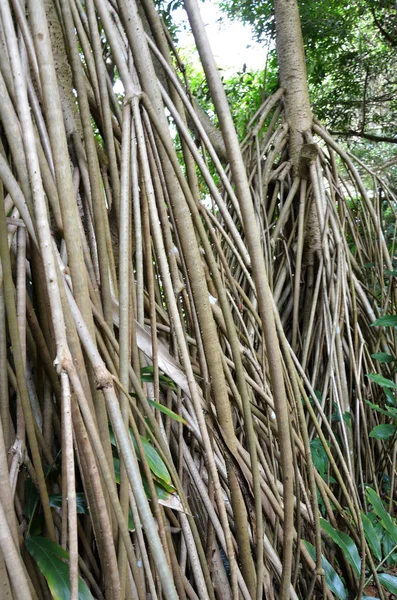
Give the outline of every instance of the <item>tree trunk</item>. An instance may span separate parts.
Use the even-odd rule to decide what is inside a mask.
[[[281,85],[284,90],[285,111],[290,133],[290,154],[296,174],[298,172],[299,164],[299,154],[304,142],[304,134],[311,131],[312,125],[312,116],[309,98],[305,57],[297,0],[275,0],[276,38],[276,43]]]

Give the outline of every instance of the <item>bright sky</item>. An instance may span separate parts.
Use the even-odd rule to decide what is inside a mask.
[[[252,32],[250,26],[245,26],[238,22],[229,21],[219,9],[216,1],[206,0],[199,3],[201,13],[218,67],[234,73],[241,69],[245,63],[248,69],[260,70],[264,68],[266,56],[266,48],[252,39]],[[178,48],[190,50],[195,46],[186,14],[183,8],[173,11],[174,21],[181,26],[178,35],[179,40]],[[222,15],[225,21],[222,25],[218,21]],[[188,28],[185,31],[183,25]]]
[[[266,57],[266,47],[253,40],[251,28],[243,25],[237,21],[229,21],[219,9],[216,1],[206,0],[199,4],[202,17],[206,27],[207,33],[218,67],[231,74],[238,72],[245,64],[248,70],[259,70],[264,68]],[[178,48],[184,57],[184,49],[189,56],[189,60],[194,60],[195,53],[199,64],[198,55],[195,50],[194,40],[186,13],[182,7],[173,12],[174,22],[179,25],[178,40]],[[114,90],[118,93],[122,93],[124,89],[121,80],[117,80]],[[218,20],[223,16],[224,21],[221,25]]]

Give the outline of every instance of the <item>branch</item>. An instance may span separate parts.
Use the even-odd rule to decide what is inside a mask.
[[[352,130],[348,130],[343,132],[341,131],[329,131],[333,136],[350,137],[360,137],[371,141],[391,143],[397,143],[397,137],[391,137],[378,135],[357,131]]]
[[[385,40],[389,42],[392,47],[396,47],[397,45],[397,40],[391,36],[388,32],[383,26],[382,24],[377,17],[374,8],[371,9],[371,10],[374,20],[374,22],[380,32],[385,39]]]
[[[388,168],[397,164],[397,158],[393,158],[384,163],[384,164],[377,169],[378,171],[382,171]]]

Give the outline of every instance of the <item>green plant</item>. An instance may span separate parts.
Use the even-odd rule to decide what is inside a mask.
[[[385,571],[397,562],[397,522],[389,514],[385,508],[382,501],[372,488],[367,487],[366,492],[367,501],[371,509],[367,514],[361,513],[365,537],[373,556],[377,561],[376,569],[379,582],[391,593],[397,593],[397,577]],[[359,578],[361,570],[361,560],[359,551],[355,542],[347,533],[336,529],[325,519],[320,519],[321,526],[324,531],[340,549],[349,564]],[[336,596],[342,600],[348,597],[348,591],[343,581],[323,555],[322,562],[325,573],[326,583]],[[305,542],[306,547],[314,558],[315,554],[314,547]],[[373,574],[368,571],[365,587],[372,581]]]
[[[60,546],[52,541],[40,536],[30,536],[25,541],[25,547],[35,561],[46,580],[54,600],[70,600],[71,594],[69,564],[65,561],[69,561],[69,553]],[[92,595],[84,581],[79,576],[78,583],[78,600],[94,600]]]

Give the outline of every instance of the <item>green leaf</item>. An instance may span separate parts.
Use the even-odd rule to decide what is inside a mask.
[[[396,563],[396,551],[395,553],[396,547],[396,543],[392,535],[385,531],[384,531],[382,539],[383,556],[388,556],[386,563],[387,565],[391,565]]]
[[[383,503],[379,497],[373,489],[368,487],[366,491],[368,501],[372,506],[375,512],[379,518],[384,528],[393,538],[393,539],[397,545],[397,527],[392,520],[389,514],[384,507]]]
[[[76,503],[77,513],[84,514],[88,514],[88,507],[86,499],[84,493],[76,493]],[[63,496],[60,494],[49,496],[50,506],[54,508],[62,508],[62,497]]]
[[[379,580],[382,585],[387,588],[387,590],[394,594],[397,594],[397,577],[396,577],[389,574],[383,573],[378,575]]]
[[[134,530],[136,529],[135,525],[131,510],[129,510],[128,521],[128,528],[130,532],[136,531]]]
[[[365,402],[374,410],[391,418],[397,418],[397,409],[394,407],[388,406],[387,405],[385,409],[383,409],[377,405],[370,402],[366,400]]]
[[[34,536],[38,536],[42,534],[44,529],[44,516],[43,514],[39,514],[34,516],[32,520],[30,522],[30,526],[28,527],[28,531],[29,535]]]
[[[346,533],[339,531],[335,530],[329,522],[321,518],[320,517],[320,522],[321,526],[324,530],[329,536],[341,549],[350,565],[354,568],[359,576],[361,569],[361,560],[359,555],[358,550],[354,542]]]
[[[362,521],[366,540],[376,558],[380,561],[382,558],[382,554],[380,540],[369,518],[363,513],[361,513]]]
[[[369,437],[375,438],[376,439],[383,440],[388,439],[393,436],[396,431],[396,426],[392,424],[380,424],[382,425],[375,426],[371,431],[369,435]]]
[[[327,454],[319,437],[315,437],[310,443],[310,448],[312,456],[313,464],[323,479],[328,469],[328,458]]]
[[[141,369],[141,381],[146,382],[150,382],[150,383],[154,381],[154,370],[153,366],[146,366]],[[164,372],[159,371],[159,381],[172,389],[177,390],[177,387],[173,380],[163,373]]]
[[[388,417],[392,417],[393,415],[393,408],[389,406],[386,406],[386,408],[382,408],[377,404],[372,404],[369,400],[365,400],[365,403],[369,406],[374,410],[382,415],[386,415]]]
[[[156,494],[159,500],[167,500],[170,494],[173,493],[165,489],[161,484],[161,483],[153,479],[154,486],[155,488]],[[151,493],[150,491],[149,484],[145,475],[141,473],[143,486],[144,487],[146,494],[146,496],[150,499],[152,499]]]
[[[162,480],[158,481],[153,477],[153,482],[158,500],[159,503],[170,508],[183,512],[183,507],[179,497],[176,493],[176,489]],[[113,461],[116,481],[119,485],[120,481],[120,461],[118,457],[113,457]],[[141,473],[142,483],[147,497],[150,501],[152,498],[148,482],[145,475]],[[135,530],[135,526],[132,519],[132,514],[129,517],[129,526],[131,531]],[[130,528],[130,524],[134,528]]]
[[[144,436],[140,436],[144,451],[149,467],[153,474],[161,480],[168,484],[171,484],[171,477],[167,468],[164,462],[157,451]],[[129,430],[138,460],[141,460],[141,458],[137,444],[131,429]],[[109,430],[111,444],[116,446],[116,442],[114,434],[112,430]],[[118,477],[119,475],[119,469],[118,471]]]
[[[110,441],[112,446],[117,447],[117,444],[115,436],[113,431],[111,427],[109,427],[109,433]]]
[[[119,484],[120,484],[120,459],[116,457],[113,457],[113,463],[115,475],[116,482]]]
[[[172,494],[176,492],[176,488],[171,484],[166,483],[164,480],[159,479],[154,476],[153,479],[152,477],[154,483],[158,483],[159,486],[164,489],[167,493]]]
[[[348,596],[346,588],[345,588],[341,579],[335,570],[324,556],[325,555],[321,555],[322,567],[324,570],[326,583],[329,588],[339,600],[347,600]],[[316,550],[314,546],[308,542],[304,540],[304,544],[308,551],[311,557],[315,561],[316,559]]]
[[[371,357],[381,363],[390,363],[395,361],[395,358],[391,355],[387,353],[383,352],[379,352],[371,355]]]
[[[37,536],[25,539],[25,545],[27,549],[36,562],[42,573],[47,581],[49,588],[54,600],[70,600],[71,591],[70,586],[70,577],[69,566],[61,559],[69,559],[69,554],[57,544],[45,538]],[[94,600],[85,582],[79,576],[78,589],[78,593],[79,600]]]
[[[392,406],[397,406],[395,394],[396,393],[386,388],[384,388],[384,392],[386,396],[388,404],[389,404]]]
[[[150,469],[159,479],[163,480],[167,483],[171,483],[171,477],[167,468],[165,464],[157,451],[144,436],[140,436],[141,441],[146,458]],[[142,459],[139,452],[138,446],[134,437],[130,429],[131,440],[133,441],[138,460]]]
[[[384,315],[376,320],[370,325],[373,326],[385,326],[396,327],[397,325],[397,315]]]
[[[23,515],[29,519],[33,517],[35,511],[39,500],[39,496],[36,488],[31,478],[27,477],[24,482],[24,498]]]
[[[342,416],[343,420],[349,429],[352,429],[351,417],[351,413],[349,411],[345,411]]]
[[[173,491],[168,491],[164,486],[164,482],[159,482],[154,479],[153,478],[153,482],[158,500],[159,504],[161,504],[168,507],[181,512],[184,512],[183,506],[181,502],[180,498],[175,489],[170,486],[166,486]],[[145,490],[146,496],[151,500],[152,498],[148,482],[145,475],[141,474],[142,478],[142,482]]]
[[[184,424],[185,425],[187,425],[187,422],[179,415],[167,407],[153,400],[149,399],[148,398],[148,403],[161,412],[165,414],[175,420]]]
[[[391,380],[386,378],[381,375],[377,374],[367,374],[367,377],[372,381],[383,387],[395,389],[397,389],[397,385],[392,381]]]

